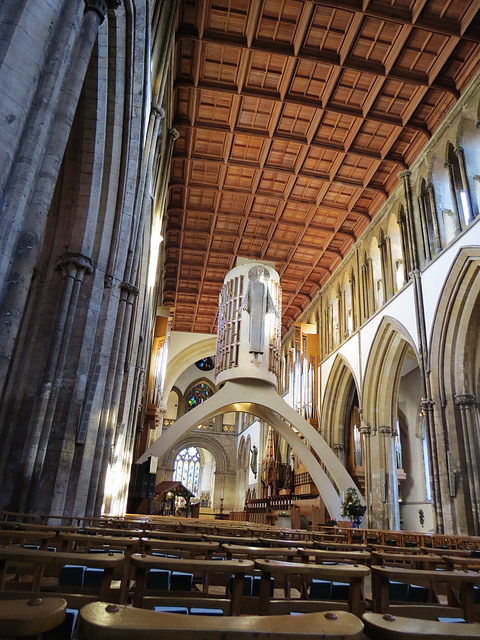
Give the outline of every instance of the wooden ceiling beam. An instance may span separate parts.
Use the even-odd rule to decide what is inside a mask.
[[[215,82],[199,81],[198,86],[195,87],[193,80],[183,78],[180,80],[175,80],[174,85],[174,90],[184,88],[196,90],[204,90],[219,93],[224,93],[238,95],[242,97],[251,97],[261,99],[269,100],[283,104],[293,104],[303,106],[309,106],[313,108],[349,116],[353,118],[359,118],[365,121],[379,122],[383,124],[400,127],[417,131],[423,134],[429,139],[431,138],[431,133],[425,123],[410,122],[405,122],[399,117],[382,114],[370,111],[365,115],[362,110],[356,107],[351,107],[330,102],[324,105],[318,101],[308,98],[287,96],[282,100],[278,93],[270,90],[246,88],[239,90],[236,86],[223,83]]]
[[[233,160],[231,158],[226,161],[223,159],[193,153],[189,156],[187,153],[177,152],[171,156],[175,159],[183,159],[189,162],[202,162],[230,167],[246,168],[261,172],[266,171],[273,172],[278,174],[304,178],[329,184],[341,184],[364,190],[371,189],[379,192],[386,197],[389,197],[383,186],[371,183],[366,186],[363,181],[350,178],[317,174],[312,172],[302,170],[296,171],[292,169],[286,169],[282,167],[266,165],[263,167],[256,163],[247,161]]]
[[[434,34],[453,36],[461,35],[464,38],[474,42],[480,42],[480,37],[473,35],[462,33],[462,25],[450,20],[428,16],[423,17],[417,7],[414,14],[407,10],[397,8],[389,3],[384,5],[376,4],[363,6],[362,0],[343,0],[340,8],[337,0],[304,0],[305,2],[334,9],[341,9],[363,14],[365,16],[376,18],[389,22],[412,25],[419,29]]]
[[[309,205],[315,207],[319,211],[324,211],[327,213],[338,213],[342,214],[346,212],[365,217],[368,221],[372,220],[370,214],[365,209],[357,209],[353,206],[349,208],[342,207],[337,205],[333,205],[326,203],[321,203],[317,204],[313,202]],[[234,189],[224,188],[222,192],[234,195],[240,193],[247,195],[264,199],[270,199],[285,202],[284,196],[271,191],[267,192],[253,192],[249,190],[238,188]],[[192,186],[191,184],[187,186],[182,182],[177,182],[173,181],[169,183],[169,189],[176,188],[181,188],[186,190]],[[218,190],[216,187],[201,185],[194,185],[206,192],[213,191],[218,194]],[[300,198],[290,198],[290,202],[306,205],[305,200]],[[357,195],[361,196],[361,192]]]
[[[309,147],[332,151],[339,154],[349,155],[376,160],[384,160],[389,161],[402,167],[402,169],[408,169],[408,166],[403,158],[398,155],[389,157],[388,154],[382,154],[367,148],[361,148],[349,146],[347,148],[342,145],[316,139],[310,142],[303,137],[280,133],[277,131],[271,134],[257,129],[249,129],[237,126],[233,128],[230,126],[215,122],[191,122],[185,118],[176,118],[172,126],[176,128],[188,128],[194,130],[214,131],[222,133],[230,133],[268,140],[288,141]]]
[[[249,47],[246,38],[229,34],[213,32],[204,32],[203,37],[194,29],[185,29],[177,33],[177,41],[188,39],[200,43],[207,43],[220,44],[226,47],[239,48],[246,51],[258,52],[282,56],[296,61],[307,60],[336,67],[340,70],[351,70],[392,79],[418,86],[426,86],[446,92],[450,92],[457,96],[458,92],[453,84],[444,83],[436,85],[434,82],[430,83],[428,78],[425,74],[413,71],[403,71],[395,68],[391,64],[388,70],[379,62],[350,57],[343,50],[338,54],[330,50],[320,50],[308,47],[302,47],[296,54],[294,46],[270,41],[254,41]],[[349,46],[345,50],[349,55],[354,43],[354,39],[358,33],[358,28],[362,22],[361,18],[354,23],[357,30],[353,31],[348,42]]]

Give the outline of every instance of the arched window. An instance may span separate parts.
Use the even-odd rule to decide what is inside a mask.
[[[198,493],[198,487],[200,467],[200,455],[197,449],[193,447],[186,448],[180,451],[175,460],[173,478],[174,481],[180,482],[190,491],[196,496]]]
[[[374,309],[377,310],[384,304],[384,285],[382,275],[381,257],[378,240],[373,238],[370,248],[370,254],[372,269],[373,290],[374,302]]]
[[[203,381],[197,383],[191,387],[188,391],[186,395],[187,403],[187,411],[192,409],[209,398],[214,394],[214,391],[208,382]]]
[[[389,218],[388,227],[388,234],[390,241],[391,259],[392,263],[391,267],[393,275],[393,280],[394,292],[399,291],[403,286],[405,282],[405,267],[401,231],[396,216],[392,213]]]

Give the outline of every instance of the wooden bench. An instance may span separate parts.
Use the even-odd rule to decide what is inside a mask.
[[[317,548],[323,550],[348,551],[368,551],[369,547],[365,544],[361,544],[338,542],[328,542],[314,541],[314,548]]]
[[[65,618],[67,603],[65,599],[57,597],[43,598],[36,598],[7,600],[0,600],[0,638],[4,638],[35,637],[60,625]]]
[[[49,545],[55,538],[57,534],[55,531],[34,531],[10,529],[12,530],[0,530],[0,545],[5,546],[18,545],[22,546],[27,545],[38,545],[39,548],[47,550]]]
[[[259,539],[261,546],[279,547],[282,546],[287,547],[314,548],[314,542],[310,540],[304,540],[300,541],[289,539],[264,537]]]
[[[289,560],[299,556],[299,549],[295,547],[266,547],[244,546],[236,544],[222,544],[222,549],[225,551],[227,559],[238,558],[243,557],[250,560],[254,560],[258,558],[267,558],[280,557]]]
[[[195,640],[207,638],[212,640],[289,640],[294,637],[299,640],[363,640],[363,623],[356,616],[344,611],[332,611],[302,615],[301,625],[295,616],[286,615],[276,616],[260,616],[220,617],[181,615],[141,610],[133,608],[103,603],[93,603],[83,608],[80,613],[80,640],[156,640],[160,637],[164,640]]]
[[[60,596],[66,599],[69,607],[78,608],[84,604],[97,600],[111,600],[120,599],[119,592],[112,589],[113,570],[121,568],[125,561],[123,554],[100,554],[56,552],[9,547],[0,548],[0,592],[2,598],[19,598],[27,593],[33,597],[46,597],[50,594]],[[77,566],[103,570],[99,586],[86,587],[81,584],[60,584],[59,578],[63,567],[69,565]]]
[[[444,559],[439,555],[433,554],[419,554],[397,553],[397,551],[390,553],[383,551],[373,551],[371,555],[371,566],[389,566],[402,567],[412,569],[429,569],[434,570],[440,566],[445,569]]]
[[[453,622],[428,621],[404,617],[400,617],[389,614],[381,614],[368,612],[363,615],[366,636],[372,640],[420,640],[424,639],[437,640],[456,640],[461,637],[473,640],[480,638],[480,624],[476,623],[460,624]]]
[[[137,607],[149,608],[155,605],[185,606],[185,602],[191,603],[191,599],[195,597],[196,606],[220,607],[227,615],[236,615],[241,613],[245,574],[253,575],[254,563],[248,560],[209,560],[170,558],[133,554],[130,561],[135,568],[135,588],[133,596],[133,605]],[[147,577],[152,568],[170,572],[185,572],[193,575],[193,590],[188,589],[175,591],[167,589],[147,590]],[[208,593],[211,586],[221,587],[222,593]],[[203,598],[207,604],[200,604],[197,598]]]
[[[309,612],[328,609],[333,607],[351,612],[360,617],[365,610],[365,602],[363,596],[363,581],[368,576],[370,571],[368,567],[351,565],[337,566],[275,561],[277,560],[255,560],[255,568],[260,570],[262,574],[260,592],[259,613],[263,615],[272,614],[282,614],[290,611]],[[310,596],[307,588],[311,588],[312,580],[318,580],[335,583],[335,585],[348,583],[348,594],[342,601],[335,599],[306,599]],[[285,597],[281,600],[271,595],[271,577],[283,580]],[[291,598],[291,587],[296,585],[300,592],[300,598]]]
[[[203,539],[207,541],[217,542],[221,544],[225,543],[230,544],[237,544],[251,546],[259,546],[260,544],[258,537],[246,536],[239,536],[212,534],[203,534]]]
[[[313,559],[316,564],[332,563],[357,564],[367,564],[370,562],[371,554],[367,551],[343,551],[319,549],[299,549],[298,552],[304,562],[309,562]]]
[[[478,611],[474,604],[474,586],[480,585],[480,573],[465,571],[445,571],[417,570],[379,566],[371,566],[373,606],[374,613],[389,613],[409,617],[417,617],[421,619],[435,619],[439,616],[447,616],[461,617],[470,622],[479,620]],[[425,587],[429,590],[425,602],[418,604],[411,600],[406,602],[401,598],[390,598],[390,582]],[[446,604],[441,604],[439,597],[440,586],[446,586]]]
[[[151,555],[154,553],[160,553],[177,555],[183,558],[191,558],[200,557],[204,559],[211,559],[213,554],[219,551],[221,545],[217,542],[203,541],[202,540],[193,542],[187,541],[163,540],[144,538],[142,540],[142,547],[145,553]]]

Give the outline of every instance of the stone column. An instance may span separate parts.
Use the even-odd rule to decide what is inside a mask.
[[[345,466],[345,447],[344,443],[333,443],[332,448],[335,452],[337,456],[344,466]]]
[[[441,497],[441,491],[439,474],[440,474],[437,445],[434,424],[434,409],[435,402],[429,398],[421,400],[420,405],[425,415],[426,431],[426,435],[429,448],[430,458],[430,471],[432,491],[432,512],[436,528],[439,532],[443,532],[443,513]]]
[[[436,203],[434,187],[432,183],[428,183],[427,188],[431,215],[432,219],[434,247],[434,253],[436,254],[440,252],[442,248],[441,235],[438,218],[437,207]]]
[[[412,269],[418,268],[418,257],[414,223],[413,219],[414,215],[413,208],[413,202],[410,181],[411,171],[403,171],[398,174],[403,184],[405,202],[406,216],[406,226],[408,245],[409,261]]]
[[[383,426],[378,429],[380,434],[384,437],[383,442],[385,457],[385,477],[388,478],[388,496],[386,501],[387,505],[387,509],[388,525],[390,529],[395,530],[400,529],[400,519],[398,495],[398,480],[395,451],[395,444],[396,430],[390,426]]]
[[[420,195],[418,198],[418,204],[420,212],[421,223],[422,231],[422,236],[424,248],[424,253],[426,262],[431,260],[431,255],[429,233],[428,223],[425,208],[424,196]]]
[[[130,329],[130,324],[134,302],[139,294],[139,289],[134,285],[128,282],[122,282],[120,286],[121,294],[119,306],[119,316],[121,320],[120,336],[113,381],[113,389],[111,399],[111,412],[108,418],[108,423],[106,431],[100,468],[100,488],[104,484],[110,462],[113,476],[123,455],[123,446],[125,439],[125,426],[123,422],[117,423],[118,410],[122,386],[125,373],[123,364],[125,363]],[[97,493],[95,512],[99,512],[102,506],[103,490]],[[109,513],[111,495],[105,499],[104,512]],[[111,456],[112,445],[114,449]]]
[[[366,518],[366,525],[368,529],[372,526],[372,515],[371,511],[372,499],[371,493],[372,479],[371,454],[371,441],[370,439],[372,430],[369,425],[364,424],[363,419],[363,410],[360,410],[361,420],[361,426],[359,427],[359,431],[363,438],[364,452],[364,458],[363,463],[365,475],[365,500],[367,505]]]
[[[462,222],[459,210],[454,176],[453,169],[453,165],[449,160],[445,161],[443,166],[447,171],[449,181],[452,200],[453,206],[455,226],[455,236],[462,230]]]
[[[85,12],[71,59],[70,67],[62,87],[62,98],[53,122],[51,132],[35,185],[25,209],[25,220],[7,278],[8,286],[0,303],[0,390],[3,389],[7,378],[11,359],[30,285],[32,275],[41,246],[50,206],[66,146],[94,44],[96,40],[99,27],[105,17],[109,7],[115,8],[119,6],[119,0],[85,0]]]
[[[31,418],[31,423],[28,429],[31,439],[27,457],[23,473],[21,494],[18,503],[18,509],[35,510],[36,495],[43,470],[59,393],[62,385],[64,369],[69,353],[70,341],[76,316],[77,306],[83,282],[85,275],[93,273],[93,266],[90,258],[81,254],[72,254],[66,253],[59,261],[57,269],[63,273],[64,279],[64,287],[62,299],[55,328],[55,338],[52,347],[49,366],[45,376],[39,403]],[[30,491],[30,503],[27,505],[27,498]]]
[[[477,409],[475,396],[471,393],[463,393],[454,395],[454,402],[459,407],[465,456],[465,464],[467,471],[470,499],[470,508],[472,509],[473,521],[473,535],[479,535],[480,525],[479,516],[480,506],[479,502],[480,496],[480,484],[478,459],[479,453],[479,433],[477,420],[475,418],[475,413]]]

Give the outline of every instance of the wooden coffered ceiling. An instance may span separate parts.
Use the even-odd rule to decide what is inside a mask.
[[[166,230],[163,304],[174,308],[174,330],[212,333],[216,331],[218,296],[225,274],[235,266],[237,256],[274,262],[282,280],[284,329],[288,329],[317,293],[398,184],[398,173],[409,167],[478,70],[480,46],[480,0],[184,0],[180,4],[175,47],[174,124],[181,135],[175,143],[170,176]]]

